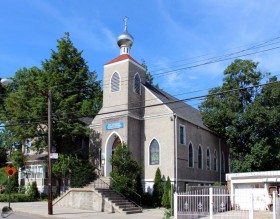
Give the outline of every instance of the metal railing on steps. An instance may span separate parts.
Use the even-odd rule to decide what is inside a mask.
[[[123,209],[123,211],[132,210],[142,209],[141,204],[142,206],[141,199],[141,195],[129,188],[127,188],[126,194],[122,194],[112,188],[112,182],[114,182],[114,178],[110,178],[110,183],[105,182],[103,179],[99,178],[91,184],[97,191],[101,192],[104,196],[108,197],[111,201]]]

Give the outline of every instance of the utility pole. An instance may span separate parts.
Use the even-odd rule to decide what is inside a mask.
[[[52,93],[50,89],[49,92],[47,96],[48,98],[48,214],[51,215],[53,214],[52,195],[52,163],[51,159],[52,147]]]
[[[32,84],[32,88],[39,93],[46,97],[47,97],[48,101],[48,214],[51,215],[53,214],[52,195],[52,164],[51,160],[52,146],[52,92],[50,89],[48,93],[38,89],[33,85]],[[1,79],[1,84],[6,85],[14,82],[12,79]]]

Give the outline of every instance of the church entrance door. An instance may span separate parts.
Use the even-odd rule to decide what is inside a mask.
[[[110,162],[110,157],[114,155],[115,149],[116,151],[117,146],[121,144],[122,140],[119,134],[115,132],[113,132],[108,138],[105,144],[105,169],[104,174],[106,177],[110,176],[110,172],[111,172],[113,167],[112,166]]]
[[[119,137],[117,136],[115,140],[114,141],[113,145],[112,146],[112,158],[114,156],[114,152],[119,145],[121,145],[121,141]],[[114,166],[112,164],[112,170],[114,170]]]

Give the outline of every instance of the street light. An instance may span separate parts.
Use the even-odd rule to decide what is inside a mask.
[[[37,89],[35,88],[37,87],[32,86],[33,89],[44,96],[47,97],[48,101],[48,214],[51,215],[53,214],[52,195],[52,166],[51,159],[50,155],[52,151],[51,152],[52,144],[52,93],[50,89],[48,93],[45,93],[44,91]],[[4,85],[9,84],[15,82],[11,79],[1,79],[1,84]]]

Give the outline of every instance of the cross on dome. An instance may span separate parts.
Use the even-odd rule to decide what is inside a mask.
[[[127,32],[127,23],[128,17],[126,15],[124,18],[124,31]]]

